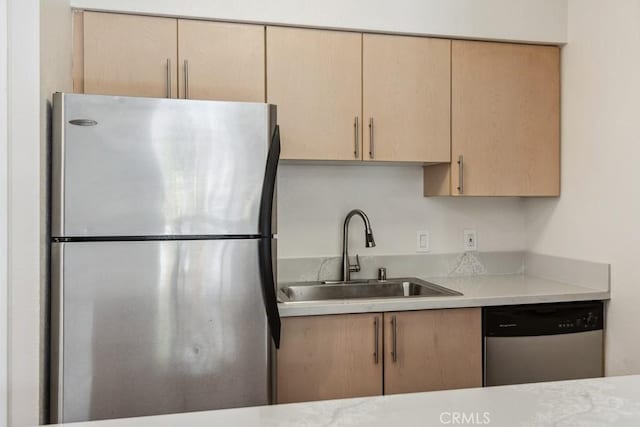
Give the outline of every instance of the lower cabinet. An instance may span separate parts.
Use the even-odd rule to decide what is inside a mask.
[[[482,343],[481,308],[454,309],[412,311],[384,313],[384,394],[391,394],[475,387],[482,387]]]
[[[382,358],[382,314],[368,313],[324,316],[292,317],[282,319],[282,340],[277,355],[277,403],[285,403],[378,395],[383,393]]]
[[[481,308],[463,308],[399,312],[296,317],[283,318],[281,347],[277,354],[277,402],[282,403],[437,390],[482,386],[482,353]]]

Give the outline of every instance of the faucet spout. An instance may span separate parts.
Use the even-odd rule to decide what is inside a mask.
[[[356,254],[356,264],[352,265],[349,260],[348,247],[349,226],[351,218],[357,215],[363,220],[365,228],[365,247],[374,247],[376,246],[371,227],[370,222],[366,214],[361,209],[354,209],[348,213],[345,219],[343,227],[343,240],[342,263],[342,281],[349,281],[351,272],[355,272],[360,271],[360,268],[358,256]]]
[[[371,231],[367,232],[366,231],[365,242],[365,246],[369,248],[371,247],[375,247],[376,246],[375,241],[373,235]]]

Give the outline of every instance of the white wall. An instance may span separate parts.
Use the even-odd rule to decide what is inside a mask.
[[[422,168],[418,166],[360,166],[288,165],[280,166],[278,190],[278,213],[279,257],[338,256],[341,252],[342,226],[346,214],[353,208],[362,208],[369,217],[377,244],[375,248],[364,248],[363,226],[359,218],[352,219],[350,244],[352,249],[363,255],[384,254],[408,254],[416,252],[416,231],[429,230],[431,237],[431,248],[433,253],[463,252],[463,229],[471,228],[477,229],[479,249],[483,251],[524,250],[525,244],[524,203],[519,198],[423,198],[422,193]]]
[[[193,0],[187,1],[165,0],[71,0],[72,7],[140,13],[240,21],[325,27],[387,32],[397,32],[467,38],[564,43],[566,39],[566,0],[332,0]]]
[[[636,326],[640,321],[638,306],[640,299],[640,234],[637,227],[640,217],[640,119],[640,0],[569,0],[568,43],[562,54],[562,197],[558,200],[531,200],[526,202],[528,247],[536,252],[612,263],[612,297],[608,312],[608,327],[606,347],[606,371],[608,375],[640,373],[640,343]]]
[[[9,377],[10,385],[9,408],[9,425],[31,425],[38,422],[39,396],[38,392],[39,376],[40,264],[40,241],[41,237],[40,220],[40,149],[39,90],[39,5],[37,0],[8,0],[8,7],[8,105],[9,175],[8,179],[9,259],[8,269],[9,279]]]
[[[7,143],[7,33],[7,0],[0,0],[0,38],[0,427],[6,426],[7,420],[7,392],[8,388],[7,379],[7,323],[8,319],[7,312],[7,221]]]
[[[8,339],[9,405],[9,424],[14,426],[35,425],[42,421],[44,402],[42,402],[44,329],[46,300],[43,296],[45,269],[44,257],[45,251],[45,170],[46,102],[43,95],[55,90],[64,90],[70,87],[71,58],[69,4],[63,0],[9,0],[7,33],[8,41],[8,233],[9,335]],[[43,78],[41,83],[41,65]]]

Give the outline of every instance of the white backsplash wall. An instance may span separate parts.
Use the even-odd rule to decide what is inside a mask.
[[[416,254],[416,234],[418,230],[430,231],[431,253],[454,253],[463,251],[463,230],[469,228],[477,230],[478,251],[521,251],[526,245],[524,204],[521,198],[499,198],[480,197],[458,198],[451,197],[429,198],[422,197],[422,167],[415,165],[362,165],[281,164],[278,177],[278,258],[329,256],[335,256],[341,253],[342,227],[345,216],[351,209],[360,208],[369,216],[377,247],[364,249],[363,223],[359,217],[352,218],[350,229],[350,254],[371,255]]]

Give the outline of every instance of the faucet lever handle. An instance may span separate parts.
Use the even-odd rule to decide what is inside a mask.
[[[356,256],[356,263],[354,264],[349,264],[349,271],[354,272],[359,272],[360,270],[360,266],[359,257],[357,253]]]

